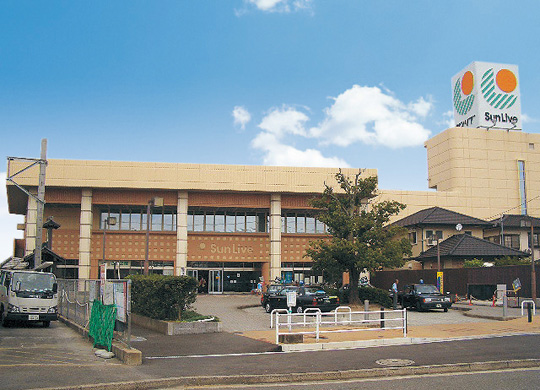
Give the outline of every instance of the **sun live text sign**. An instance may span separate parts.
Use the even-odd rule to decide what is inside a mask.
[[[473,62],[452,78],[452,85],[454,116],[456,127],[487,128],[492,128],[512,130],[522,130],[518,69],[517,65],[500,64],[480,62]]]

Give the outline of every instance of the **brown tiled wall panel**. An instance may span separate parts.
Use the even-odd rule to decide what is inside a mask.
[[[308,257],[302,257],[306,254],[305,250],[309,247],[309,243],[316,240],[327,237],[320,235],[306,235],[302,236],[282,235],[281,262],[311,262],[311,259]]]
[[[74,230],[78,231],[80,227],[80,207],[72,206],[53,205],[47,204],[44,210],[44,222],[48,217],[53,217],[54,221],[61,225],[59,229],[55,230],[53,233],[53,242],[57,234],[63,231],[68,230]]]
[[[53,232],[53,246],[52,250],[59,255],[66,259],[79,259],[79,230],[73,229],[65,229],[61,228]]]
[[[282,195],[281,204],[281,209],[312,209],[308,201],[316,195]]]
[[[149,191],[139,190],[135,191],[119,190],[93,190],[93,204],[110,205],[147,205],[150,200],[155,197],[159,197],[163,198],[164,204],[166,206],[177,206],[177,191]]]
[[[81,200],[82,194],[80,189],[70,188],[51,188],[47,187],[45,194],[45,199],[46,203],[59,203],[76,204],[80,204]]]
[[[215,193],[195,192],[193,193],[189,192],[188,199],[189,206],[200,207],[231,207],[254,208],[270,208],[270,196],[267,194],[253,194],[231,193]]]
[[[228,262],[269,262],[270,240],[267,235],[251,234],[247,235],[235,234],[226,234],[222,235],[189,233],[188,238],[188,261],[213,261],[217,262],[221,261]]]
[[[144,260],[146,247],[146,232],[107,232],[106,237],[106,252],[105,256],[107,260],[115,261],[132,260]],[[176,233],[169,234],[165,233],[156,234],[152,233],[149,240],[149,260],[164,261],[174,261],[176,256]],[[103,233],[100,231],[94,231],[92,235],[92,261],[102,260],[103,254]]]

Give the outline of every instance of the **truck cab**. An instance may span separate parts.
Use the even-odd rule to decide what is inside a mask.
[[[27,321],[34,322],[41,321],[44,327],[48,327],[51,321],[58,320],[58,290],[56,278],[54,274],[46,272],[19,270],[2,270],[0,273],[0,320],[5,327],[11,321]]]

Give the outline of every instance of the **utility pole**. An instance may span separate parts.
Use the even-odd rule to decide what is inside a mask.
[[[531,292],[532,296],[531,296],[533,301],[536,305],[536,274],[535,270],[534,249],[534,220],[531,218],[531,251]]]
[[[37,200],[36,232],[34,254],[34,269],[42,264],[42,245],[43,239],[42,235],[43,227],[43,219],[45,199],[45,182],[47,159],[46,161],[47,145],[47,139],[41,139],[41,153],[39,163],[40,168],[39,173],[39,178]]]

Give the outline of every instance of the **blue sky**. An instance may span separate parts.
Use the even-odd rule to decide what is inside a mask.
[[[518,64],[524,131],[537,133],[540,123],[539,29],[537,20],[540,4],[536,1],[385,1],[315,0],[53,1],[4,1],[0,5],[0,156],[39,157],[41,138],[48,138],[48,158],[239,164],[342,166],[378,169],[381,189],[425,190],[428,176],[424,140],[452,125],[451,77],[473,61]],[[10,255],[15,223],[21,219],[8,217],[4,190],[0,199],[0,225],[8,225],[2,235],[0,259]]]

